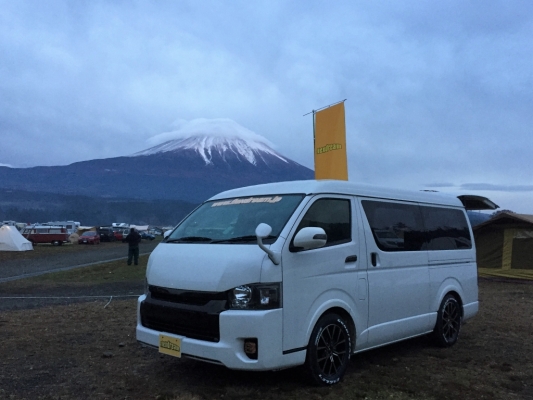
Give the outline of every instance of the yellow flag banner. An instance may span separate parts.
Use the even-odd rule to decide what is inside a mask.
[[[315,179],[327,179],[348,180],[345,122],[345,118],[344,101],[338,104],[317,112],[314,114],[315,122],[315,146],[314,150],[315,168]]]

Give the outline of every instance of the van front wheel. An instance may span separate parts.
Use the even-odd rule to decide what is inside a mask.
[[[323,386],[338,383],[342,378],[347,368],[351,351],[351,339],[350,332],[343,318],[336,314],[327,314],[320,318],[312,332],[307,350],[305,366],[314,382]]]
[[[438,311],[436,325],[433,332],[433,336],[437,345],[441,347],[449,347],[453,345],[457,342],[461,326],[461,308],[456,298],[452,294],[446,295],[442,301]]]

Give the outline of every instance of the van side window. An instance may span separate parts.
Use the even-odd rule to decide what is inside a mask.
[[[364,211],[372,231],[377,247],[384,251],[416,251],[425,250],[425,238],[424,226],[419,205],[363,200],[362,203]]]
[[[461,210],[441,208],[439,207],[421,207],[426,230],[428,245],[427,250],[443,250],[472,249],[472,242],[465,215]]]
[[[333,199],[323,198],[318,200],[309,208],[299,225],[296,232],[305,227],[320,227],[327,233],[327,241],[325,246],[329,246],[351,242],[351,222],[350,201],[346,199]]]

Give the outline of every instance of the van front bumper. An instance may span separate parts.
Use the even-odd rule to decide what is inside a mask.
[[[283,355],[282,344],[283,331],[282,324],[282,309],[254,311],[242,310],[230,310],[220,313],[219,320],[220,340],[215,342],[200,340],[165,332],[161,332],[141,326],[140,310],[141,302],[147,297],[143,295],[138,299],[136,337],[139,342],[159,348],[159,334],[181,339],[181,350],[182,356],[213,363],[221,364],[231,369],[252,370],[269,370],[288,367],[303,364],[305,360],[305,350],[293,352]],[[258,345],[258,359],[251,359],[244,353],[244,340],[256,337]]]

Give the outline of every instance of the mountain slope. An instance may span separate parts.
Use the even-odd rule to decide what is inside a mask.
[[[221,191],[241,186],[288,180],[313,179],[313,171],[276,153],[268,144],[239,137],[196,135],[180,139],[172,140],[135,154],[131,156],[83,161],[64,166],[23,168],[0,167],[0,188],[52,193],[112,198],[125,198],[149,200],[162,199],[172,199],[198,203]]]

